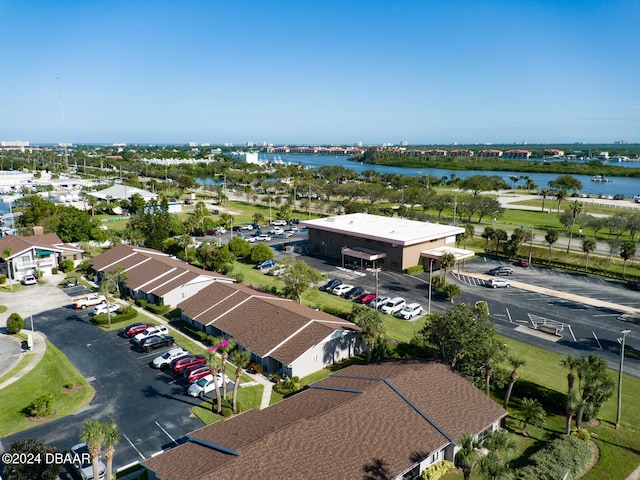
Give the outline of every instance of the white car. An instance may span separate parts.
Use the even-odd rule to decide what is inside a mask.
[[[241,230],[253,230],[253,225],[251,224],[245,224],[240,227]]]
[[[31,274],[26,274],[21,281],[22,285],[35,285],[38,283],[36,278],[35,276]]]
[[[144,331],[134,336],[133,341],[138,344],[144,339],[150,336],[157,335],[168,335],[169,331],[167,327],[162,325],[157,325],[148,328]]]
[[[210,374],[206,376],[201,378],[189,386],[187,393],[193,397],[202,397],[211,392],[215,392],[215,384],[213,375]],[[222,374],[218,373],[216,377],[219,389],[222,386]],[[229,382],[228,376],[226,380],[228,384]]]
[[[112,303],[108,304],[101,304],[95,307],[92,314],[96,315],[109,312],[112,313],[116,312],[120,309],[120,305],[116,303]]]
[[[293,232],[299,232],[299,228],[296,226],[294,225],[290,227],[290,231]]]
[[[253,237],[246,237],[245,240],[250,243],[255,243],[257,239],[255,236],[251,236]]]
[[[394,297],[386,302],[385,304],[380,307],[380,311],[385,314],[393,315],[397,313],[403,309],[406,305],[405,300],[401,297]]]
[[[85,443],[81,443],[71,447],[71,451],[70,453],[73,460],[73,464],[79,475],[82,480],[93,480],[93,467],[87,444]],[[98,463],[99,480],[106,478],[106,468],[104,463],[99,458]]]
[[[509,281],[499,278],[495,277],[497,278],[492,278],[488,280],[487,285],[488,287],[495,288],[508,288],[512,285]]]
[[[271,241],[272,239],[272,237],[266,234],[262,234],[255,237],[254,238],[258,241],[265,241],[263,242]]]
[[[331,289],[331,293],[338,296],[342,296],[347,292],[353,288],[354,288],[354,286],[349,284],[340,284],[332,290]]]
[[[284,234],[284,230],[282,228],[278,227],[275,227],[270,230],[269,231],[268,233],[272,235],[280,235]]]
[[[285,220],[275,220],[270,223],[274,226],[285,226],[287,225],[287,221]]]
[[[407,305],[401,310],[394,315],[398,318],[401,318],[405,320],[410,320],[419,315],[423,313],[423,308],[420,304],[416,303],[412,303]]]
[[[152,367],[161,369],[169,366],[172,360],[181,356],[189,355],[189,353],[180,347],[176,347],[169,350],[162,355],[155,358],[152,363]]]
[[[389,296],[381,295],[380,295],[366,305],[372,308],[379,309],[391,298]]]

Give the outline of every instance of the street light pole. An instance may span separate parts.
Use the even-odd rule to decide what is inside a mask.
[[[615,429],[619,429],[620,425],[621,413],[621,398],[622,378],[625,346],[626,336],[632,331],[628,329],[621,330],[622,338],[617,340],[621,343],[621,350],[619,366],[618,392],[617,412],[616,419]]]
[[[34,333],[34,328],[32,310],[32,304],[33,303],[29,302],[29,308],[30,316],[31,328],[30,341],[28,341],[28,345],[31,350],[33,347],[35,338]]]
[[[529,257],[528,261],[529,265],[531,265],[532,257],[532,249],[534,233],[533,234],[534,227],[532,224],[531,231],[530,242]]]
[[[432,313],[431,312],[431,306],[432,286],[432,271],[433,259],[430,259],[429,272],[429,280],[428,301],[428,314]]]

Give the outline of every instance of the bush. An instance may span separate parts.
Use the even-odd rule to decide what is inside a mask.
[[[24,327],[24,321],[18,313],[14,312],[9,317],[7,321],[7,330],[9,334],[15,334],[21,331]]]
[[[455,468],[453,463],[449,461],[445,460],[429,467],[424,470],[421,475],[422,480],[438,480],[450,470]]]
[[[74,269],[74,264],[73,260],[66,259],[68,260],[64,260],[59,263],[59,267],[63,272],[68,273],[72,272]]]
[[[138,312],[134,309],[129,308],[128,311],[122,312],[115,314],[112,313],[111,317],[111,321],[112,325],[120,323],[131,320],[137,317]],[[106,313],[103,313],[93,316],[91,322],[103,326],[108,325],[108,318]]]
[[[538,480],[544,478],[563,478],[566,472],[570,471],[573,476],[572,478],[577,478],[589,468],[594,457],[594,451],[586,442],[576,437],[563,435],[549,443],[546,447],[538,451],[530,457],[531,464],[517,471],[516,478],[519,480]]]
[[[229,417],[233,415],[233,411],[232,408],[227,407],[223,407],[221,410],[221,415],[224,417]]]
[[[414,275],[419,274],[424,272],[424,266],[422,265],[418,265],[410,267],[409,266],[406,270],[405,268],[405,273],[409,275]]]
[[[233,277],[238,283],[240,283],[244,282],[245,276],[244,272],[238,272],[234,274]]]
[[[31,403],[27,408],[27,412],[28,416],[39,418],[50,416],[52,412],[52,401],[53,397],[50,393],[49,395],[44,395],[38,398]]]
[[[92,261],[91,259],[87,259],[80,263],[77,268],[79,271],[85,274],[92,276],[95,272],[92,266]]]
[[[255,364],[255,363],[251,365],[251,369],[257,374],[261,374],[263,370],[263,366],[259,364]]]
[[[2,274],[0,274],[0,284],[4,284],[7,280],[7,279],[6,275]]]
[[[145,308],[147,304],[148,303],[146,299],[140,298],[135,300],[135,304],[138,306]]]
[[[145,303],[147,304],[143,307],[147,310],[157,315],[163,315],[169,311],[170,307],[171,306],[165,305],[158,305],[151,303]]]
[[[52,267],[52,274],[54,275],[58,273],[58,268],[56,267]]]
[[[275,392],[284,395],[289,395],[294,393],[300,390],[301,386],[300,382],[299,377],[294,377],[284,381],[276,383],[273,388]]]

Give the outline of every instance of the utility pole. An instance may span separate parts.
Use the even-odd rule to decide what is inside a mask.
[[[528,261],[529,265],[531,265],[532,257],[532,248],[534,235],[533,230],[534,230],[534,226],[532,224],[531,229],[530,242],[529,257]]]
[[[616,419],[615,429],[619,429],[620,425],[621,415],[621,400],[622,378],[624,358],[626,336],[632,331],[628,329],[623,329],[625,330],[621,330],[622,337],[617,339],[621,345],[621,350],[619,366],[618,392],[617,412]]]

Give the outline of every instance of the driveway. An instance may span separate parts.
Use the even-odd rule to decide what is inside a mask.
[[[55,346],[60,349],[96,390],[95,398],[87,407],[73,415],[10,436],[1,441],[0,448],[8,449],[13,441],[33,436],[64,451],[79,442],[79,435],[83,422],[90,419],[101,421],[116,420],[122,434],[121,440],[116,449],[114,460],[115,468],[148,458],[153,454],[171,445],[187,433],[204,425],[195,417],[191,416],[190,409],[201,401],[186,395],[186,387],[174,379],[170,374],[153,369],[148,364],[166,349],[160,349],[147,355],[134,351],[128,339],[122,337],[116,332],[105,332],[90,324],[88,311],[75,311],[69,305],[33,315],[36,329],[44,333]]]

